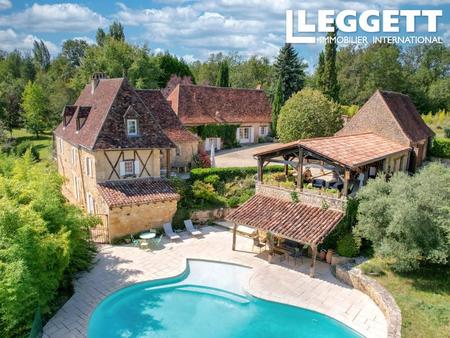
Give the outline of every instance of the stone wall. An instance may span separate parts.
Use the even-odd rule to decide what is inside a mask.
[[[332,270],[336,277],[336,278],[368,295],[378,306],[384,314],[388,325],[388,338],[401,338],[401,324],[402,320],[401,316],[401,312],[392,295],[376,281],[364,275],[360,269],[356,268],[351,264],[344,264],[342,265],[336,265],[335,269]]]
[[[192,162],[193,158],[198,152],[198,147],[199,145],[197,141],[193,142],[177,143],[178,151],[174,149],[171,149],[170,154],[171,166],[175,168],[180,168],[189,167]],[[165,158],[166,154],[163,150],[161,158],[161,168],[166,168],[166,160]]]
[[[224,219],[231,211],[233,209],[229,208],[218,208],[216,209],[204,210],[194,211],[191,216],[192,221],[195,223],[205,224],[209,221],[220,220]]]
[[[167,222],[171,222],[177,208],[177,201],[168,201],[162,202],[112,208],[109,212],[109,219],[108,217],[110,239],[118,238],[129,234],[139,232],[153,228],[162,227],[163,224]]]
[[[346,198],[340,198],[323,195],[321,195],[315,192],[293,190],[256,183],[256,193],[262,194],[267,196],[276,198],[288,201],[292,201],[292,192],[296,191],[300,202],[311,205],[319,207],[323,207],[324,203],[326,203],[330,209],[341,210],[339,211],[345,210],[346,202]]]

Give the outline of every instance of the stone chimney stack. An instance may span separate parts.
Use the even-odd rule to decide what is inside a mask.
[[[95,91],[95,90],[99,83],[101,79],[105,79],[106,78],[106,74],[105,73],[97,72],[92,75],[91,86],[91,95],[93,95]]]

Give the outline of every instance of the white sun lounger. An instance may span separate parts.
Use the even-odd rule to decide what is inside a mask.
[[[171,240],[177,240],[181,239],[181,237],[173,231],[171,223],[165,223],[163,226],[164,231],[167,237]]]
[[[202,232],[194,228],[192,221],[190,219],[188,220],[184,220],[185,227],[186,229],[191,235],[196,236],[201,236],[202,234]]]

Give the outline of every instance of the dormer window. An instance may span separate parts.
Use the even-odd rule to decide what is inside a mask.
[[[138,124],[136,119],[127,119],[127,132],[128,136],[137,136],[138,134]]]

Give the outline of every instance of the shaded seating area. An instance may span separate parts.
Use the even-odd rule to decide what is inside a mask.
[[[310,268],[310,276],[314,276],[317,247],[324,239],[337,225],[343,217],[343,211],[330,208],[324,208],[304,203],[291,201],[287,199],[271,197],[261,194],[257,194],[230,214],[225,218],[229,221],[234,223],[233,234],[233,250],[236,250],[237,232],[236,230],[238,225],[245,225],[257,229],[259,233],[265,233],[270,255],[283,259],[291,257],[295,260],[303,258],[303,251],[309,247],[311,248],[312,256],[312,262]],[[258,239],[254,240],[254,244],[262,242]],[[261,250],[263,249],[258,245]]]

